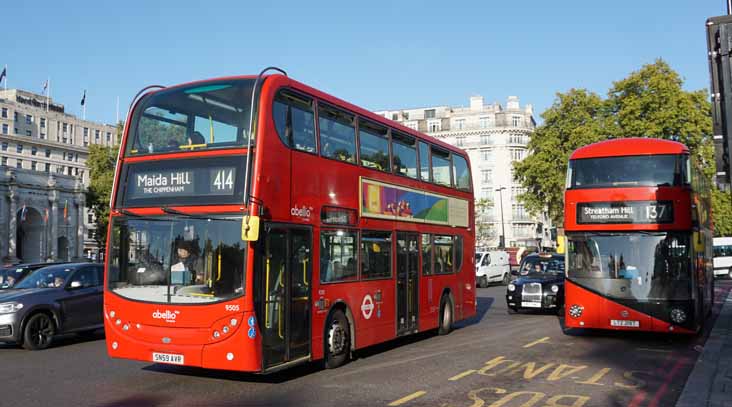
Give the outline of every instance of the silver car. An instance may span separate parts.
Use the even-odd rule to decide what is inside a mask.
[[[71,263],[45,267],[35,270],[12,288],[0,291],[0,342],[9,342],[21,344],[26,349],[33,350],[46,349],[51,343],[54,335],[69,333],[91,333],[103,327],[103,265],[91,263]]]

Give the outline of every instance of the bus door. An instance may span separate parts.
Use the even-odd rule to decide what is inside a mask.
[[[400,335],[416,332],[418,328],[417,322],[418,308],[418,261],[419,257],[418,242],[418,234],[401,232],[397,232],[397,263],[396,267],[397,273],[397,334]]]
[[[258,289],[261,296],[259,311],[262,335],[263,353],[264,369],[309,356],[310,352],[310,289],[312,269],[312,234],[310,229],[268,224],[264,229],[263,248],[258,273]]]

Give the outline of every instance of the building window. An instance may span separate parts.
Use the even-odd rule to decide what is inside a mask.
[[[479,127],[482,128],[488,128],[490,125],[490,118],[488,117],[480,117],[479,120]]]
[[[8,109],[6,108],[2,108],[2,118],[7,118],[8,116]]]
[[[46,173],[50,173],[50,163],[45,163],[45,171]]]
[[[16,136],[19,132],[17,127],[15,127],[14,130],[14,134],[16,134]]]
[[[490,187],[483,187],[481,190],[481,197],[484,199],[491,201],[493,200],[493,189]]]
[[[94,230],[91,230],[91,229],[87,231],[87,239],[93,240],[95,235]]]
[[[87,213],[87,223],[91,224],[94,223],[94,215],[91,211]]]
[[[43,132],[41,132],[39,137],[41,138],[39,139],[46,139],[46,134]]]
[[[26,129],[26,135],[28,136],[32,136],[32,132],[29,128],[27,131]]]
[[[67,133],[68,131],[68,125],[67,123],[63,123],[62,125],[62,129],[64,133]]]
[[[38,170],[37,169],[37,163],[36,161],[32,161],[31,165],[31,169],[34,171]]]
[[[525,151],[526,150],[513,148],[514,149],[509,149],[510,155],[512,161],[521,161],[525,156]]]
[[[37,155],[37,147],[33,146],[31,150],[31,154],[34,156]]]
[[[418,122],[416,121],[409,121],[411,122],[406,122],[405,125],[407,127],[414,130],[418,130]]]
[[[16,121],[17,123],[18,119],[18,112],[16,112],[18,111],[14,112],[14,121]]]
[[[481,135],[480,138],[480,144],[482,145],[486,145],[491,144],[489,135]]]
[[[428,109],[424,111],[425,119],[429,119],[434,118],[436,117],[436,113],[435,109]]]
[[[78,176],[79,174],[79,177],[83,178],[84,176],[84,170],[80,170]]]
[[[26,124],[31,125],[33,121],[33,117],[32,115],[26,114],[25,118],[26,120]]]
[[[89,139],[88,138],[89,132],[89,128],[85,128],[87,127],[83,128],[83,135],[85,140]]]
[[[16,166],[18,169],[22,169],[23,167],[23,160],[21,159],[17,159],[16,162]]]
[[[485,184],[486,183],[491,183],[492,181],[492,170],[490,169],[483,169],[481,172],[482,177],[481,178],[481,182]]]
[[[2,142],[2,151],[7,151],[8,149],[8,142]]]
[[[23,150],[23,146],[22,144],[18,144],[16,147],[16,149],[17,153],[22,154]]]
[[[106,135],[106,141],[108,144],[111,143],[111,132],[107,132]]]
[[[465,136],[457,136],[456,139],[456,146],[460,147],[464,146],[465,142]]]
[[[40,121],[40,126],[41,128],[45,128],[46,126],[46,120],[45,118],[41,118]]]
[[[465,128],[465,124],[466,120],[464,119],[459,119],[455,121],[455,128],[458,130],[462,130]]]
[[[95,141],[98,142],[100,141],[100,130],[95,130]]]
[[[481,153],[481,157],[482,161],[487,161],[485,162],[492,161],[492,154],[490,150],[482,150]]]
[[[2,133],[7,135],[9,130],[9,128],[8,124],[2,124]]]
[[[47,158],[51,157],[51,151],[50,149],[46,149],[45,151],[45,155]]]
[[[441,121],[439,120],[435,120],[433,121],[428,121],[428,132],[437,132],[441,131]]]
[[[2,157],[1,164],[3,166],[7,166],[8,158],[6,157]]]
[[[521,124],[521,116],[512,116],[512,123],[513,127],[519,127]]]
[[[397,119],[398,121],[398,113],[392,113],[392,120],[396,121]]]

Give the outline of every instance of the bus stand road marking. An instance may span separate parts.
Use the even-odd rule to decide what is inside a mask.
[[[537,340],[523,346],[523,348],[529,348],[534,346],[538,344],[544,343],[548,343],[550,338],[551,337],[544,337],[542,338]]]
[[[478,371],[477,370],[473,370],[471,369],[454,376],[448,379],[450,381],[456,381],[458,380],[474,373]]]
[[[427,393],[424,391],[418,391],[409,395],[394,401],[388,404],[388,406],[398,406],[406,403],[417,398],[421,397]]]

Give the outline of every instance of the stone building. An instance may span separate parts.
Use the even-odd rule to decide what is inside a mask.
[[[88,157],[88,148],[92,143],[113,146],[117,144],[116,127],[83,120],[66,113],[64,106],[44,96],[16,89],[0,90],[0,192],[4,198],[0,202],[0,258],[12,261],[25,261],[71,259],[94,257],[98,252],[94,238],[94,220],[91,213],[85,207],[84,191],[89,181],[89,174],[85,164]]]
[[[468,107],[437,106],[421,108],[380,111],[376,113],[419,131],[466,150],[471,162],[473,185],[476,199],[491,202],[485,207],[476,206],[477,245],[482,248],[499,247],[501,235],[505,233],[505,246],[522,246],[553,247],[550,234],[550,225],[546,215],[531,216],[517,197],[525,191],[513,178],[513,162],[523,160],[528,153],[527,145],[536,125],[531,104],[521,107],[518,96],[509,96],[505,108],[497,102],[486,104],[482,96],[472,96]]]

